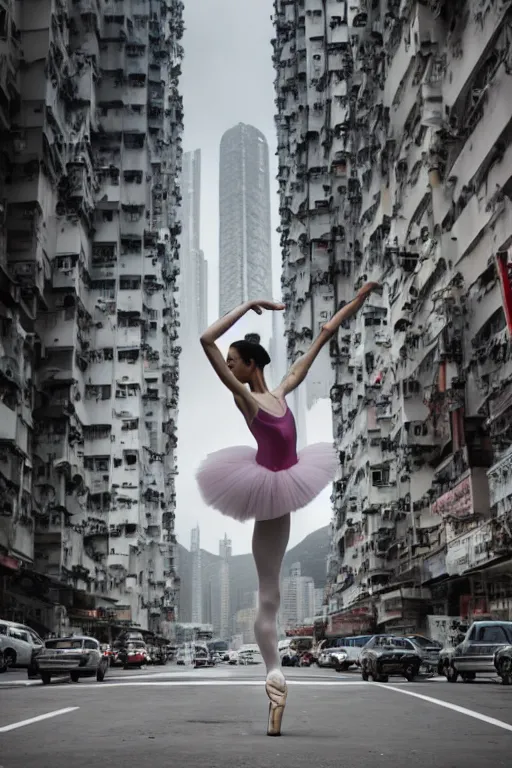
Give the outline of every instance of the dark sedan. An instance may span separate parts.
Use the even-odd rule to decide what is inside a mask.
[[[367,644],[362,651],[359,659],[363,680],[367,681],[371,677],[374,682],[387,682],[390,676],[402,676],[407,680],[412,682],[419,674],[422,661],[422,657],[409,640],[403,637],[376,635]]]

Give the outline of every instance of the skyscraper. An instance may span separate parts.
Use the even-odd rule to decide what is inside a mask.
[[[272,293],[271,236],[270,203],[269,159],[268,145],[262,133],[252,126],[240,123],[223,134],[220,146],[219,212],[220,222],[219,253],[219,267],[220,315],[224,314],[240,303],[249,299],[271,297]]]
[[[192,577],[191,612],[191,622],[201,624],[202,622],[202,576],[201,561],[200,538],[200,529],[198,525],[191,532]]]
[[[220,622],[219,620],[220,628],[219,633],[221,638],[226,639],[230,636],[230,591],[229,568],[229,563],[232,551],[232,541],[225,535],[223,540],[219,541],[219,555],[221,559],[220,566]]]
[[[180,276],[180,300],[181,336],[186,338],[195,337],[203,331],[207,324],[207,263],[203,252],[200,247],[200,216],[201,170],[201,150],[184,153],[181,187],[182,198],[181,221],[182,230],[180,240],[181,251]]]

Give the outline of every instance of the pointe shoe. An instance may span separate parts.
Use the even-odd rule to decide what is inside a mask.
[[[281,725],[287,698],[287,686],[286,681],[281,682],[281,680],[268,676],[265,687],[267,695],[270,700],[267,733],[268,736],[281,736]]]

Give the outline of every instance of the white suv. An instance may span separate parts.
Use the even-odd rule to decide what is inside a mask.
[[[6,671],[11,667],[21,667],[29,669],[32,665],[34,653],[40,651],[44,646],[43,642],[36,632],[24,625],[0,619],[0,649],[2,652],[3,662],[0,666],[0,673]]]

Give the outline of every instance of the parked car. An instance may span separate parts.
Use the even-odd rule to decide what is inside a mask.
[[[184,647],[180,647],[177,652],[176,657],[176,664],[182,666],[186,664],[187,658],[187,652],[185,648]]]
[[[508,645],[501,648],[495,653],[494,664],[497,672],[501,679],[503,685],[512,685],[512,645]]]
[[[194,668],[215,666],[215,660],[211,653],[206,645],[196,644],[194,648],[193,664]]]
[[[282,666],[298,666],[300,663],[300,659],[303,653],[312,651],[314,641],[313,637],[307,636],[295,636],[280,642],[278,646]]]
[[[247,645],[240,648],[238,652],[238,665],[254,665],[262,663],[263,659],[261,655],[257,646]]]
[[[367,681],[371,677],[374,682],[387,682],[390,675],[402,676],[409,681],[413,681],[419,674],[422,662],[422,658],[418,650],[406,638],[386,635],[376,635],[366,644],[361,653],[359,661],[363,680]]]
[[[140,668],[148,663],[148,654],[145,642],[140,640],[135,640],[133,641],[129,641],[119,649],[118,659],[123,665],[124,669],[135,667]]]
[[[495,675],[496,671],[495,661],[499,651],[512,644],[512,622],[490,621],[477,621],[470,626],[462,642],[454,648],[442,649],[439,656],[438,669],[439,674],[444,674],[449,682],[454,683],[461,677],[464,682],[470,682],[475,680],[477,674]]]
[[[35,668],[35,660],[45,645],[43,641],[36,632],[25,625],[14,622],[4,620],[0,620],[0,648],[2,652],[2,659],[0,663],[0,673],[6,672],[8,668],[13,667],[26,668],[29,672],[29,676],[32,676]]]
[[[86,636],[74,636],[47,640],[44,647],[36,660],[37,668],[43,684],[46,685],[50,683],[52,677],[68,674],[73,682],[78,682],[80,678],[95,677],[98,682],[103,681],[108,668],[108,659],[102,650],[100,644],[96,639]]]
[[[352,665],[359,665],[359,660],[361,652],[364,647],[371,638],[371,634],[362,636],[340,637],[328,641],[328,645],[324,646],[321,654],[328,657],[327,664],[324,660],[323,666],[330,666],[335,668],[339,672],[348,670]]]
[[[408,635],[403,639],[409,644],[409,647],[418,652],[422,659],[422,663],[420,669],[420,675],[431,677],[436,674],[442,645],[436,641],[419,635]]]

